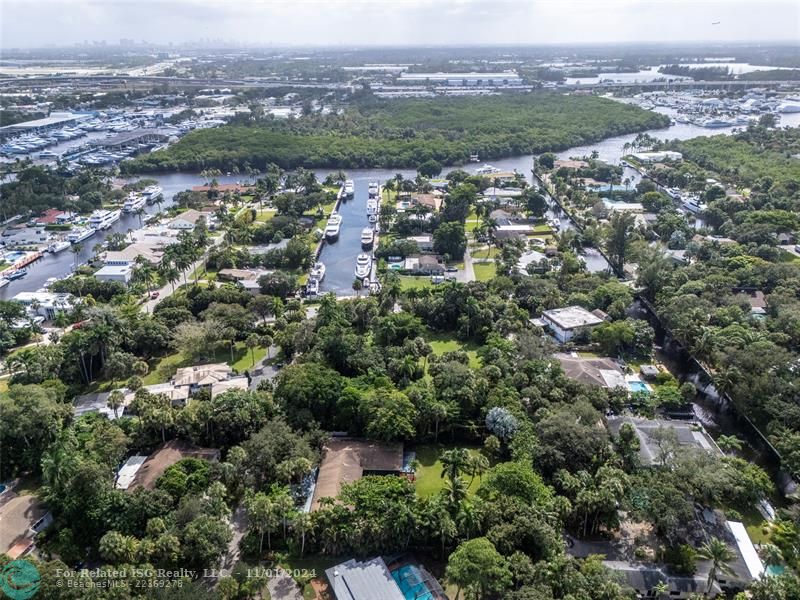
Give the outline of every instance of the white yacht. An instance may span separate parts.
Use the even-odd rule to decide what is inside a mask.
[[[698,195],[686,195],[682,197],[682,204],[685,209],[693,213],[697,213],[701,212],[705,210],[706,206],[700,199]]]
[[[127,214],[132,213],[136,213],[140,209],[144,207],[146,203],[145,197],[139,194],[131,193],[127,198],[124,203],[122,208],[122,212]]]
[[[379,190],[379,184],[376,182],[369,182],[368,186],[369,196],[372,197],[377,197]]]
[[[305,295],[308,297],[313,297],[319,295],[319,281],[315,279],[310,279],[307,283],[305,289]]]
[[[309,280],[315,280],[320,283],[324,278],[326,271],[326,266],[321,262],[316,262],[312,267],[309,274]]]
[[[67,240],[72,244],[80,243],[85,240],[94,235],[98,230],[94,228],[80,228],[75,230],[74,230],[67,235]]]
[[[364,253],[360,253],[357,257],[356,262],[355,274],[357,278],[363,279],[368,277],[371,273],[372,260],[369,254]]]
[[[344,183],[344,193],[345,197],[352,197],[354,194],[354,184],[353,180],[346,180]]]
[[[720,128],[732,126],[732,122],[724,119],[714,118],[710,118],[705,120],[700,123],[701,126],[707,128]]]
[[[0,277],[0,288],[2,288],[10,284],[10,280],[4,277]]]
[[[481,175],[489,175],[500,172],[500,169],[488,164],[484,164],[484,165],[476,170],[476,174]]]
[[[69,241],[61,240],[53,243],[48,246],[47,251],[53,254],[58,253],[70,247],[71,243]]]
[[[102,229],[104,230],[110,228],[113,223],[117,222],[120,218],[120,210],[95,210],[90,216],[88,222],[89,226],[95,229]]]
[[[377,199],[368,199],[366,209],[368,215],[376,214],[378,211],[378,204]]]
[[[361,237],[361,243],[362,247],[368,248],[372,246],[374,241],[374,232],[372,228],[367,227],[362,230]]]
[[[336,213],[333,213],[329,219],[326,226],[324,233],[326,240],[331,241],[336,240],[338,237],[341,229],[342,217]]]
[[[368,219],[369,223],[373,224],[377,223],[378,219],[378,218],[377,214],[370,214],[368,217]]]
[[[154,202],[158,196],[162,195],[163,191],[161,187],[157,185],[152,185],[154,186],[149,186],[142,190],[141,194],[144,198],[147,204],[150,204]]]

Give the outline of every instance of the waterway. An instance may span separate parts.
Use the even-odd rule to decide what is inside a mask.
[[[351,295],[356,255],[361,251],[360,230],[367,225],[366,213],[367,187],[369,181],[384,182],[399,172],[406,178],[416,177],[415,171],[406,169],[361,169],[348,171],[348,176],[355,181],[355,197],[342,205],[343,224],[339,239],[335,244],[325,244],[321,257],[327,268],[322,290]],[[122,215],[121,219],[108,230],[97,234],[83,243],[83,248],[77,257],[67,249],[56,255],[46,255],[27,269],[28,274],[25,278],[14,281],[0,291],[0,298],[7,299],[22,291],[33,291],[41,287],[49,277],[62,278],[69,275],[77,265],[87,262],[93,255],[93,248],[111,233],[138,229],[140,225],[137,216]],[[622,156],[624,143],[634,141],[635,133],[606,139],[594,144],[573,147],[556,154],[560,157],[585,156],[596,150],[601,159],[617,165]],[[169,208],[176,193],[204,183],[198,173],[171,173],[153,176],[163,189],[164,200],[160,209]],[[677,123],[669,127],[646,131],[650,135],[659,139],[688,139],[693,137],[723,134],[730,134],[734,128],[709,129],[690,124]],[[526,155],[490,161],[492,165],[504,171],[518,170],[530,181],[533,155]],[[605,270],[606,262],[596,251],[588,250],[584,258],[589,269],[595,272]],[[800,126],[800,114],[782,114],[782,126]],[[554,207],[548,216],[560,219],[562,229],[572,227],[567,217]],[[242,180],[241,174],[217,177],[219,183],[230,183]],[[625,177],[630,177],[634,186],[639,177],[635,171],[626,169]],[[470,173],[481,167],[479,163],[461,166]],[[657,107],[657,111],[670,116],[675,114],[673,109]],[[146,212],[151,214],[160,210],[157,205],[146,206]],[[321,180],[329,170],[318,170],[317,175]],[[457,167],[445,167],[445,172]]]

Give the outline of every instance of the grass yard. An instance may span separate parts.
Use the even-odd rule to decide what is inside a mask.
[[[491,246],[481,246],[477,248],[470,251],[473,258],[494,258],[499,255],[500,255],[501,251],[497,247]]]
[[[480,225],[481,221],[477,219],[467,219],[465,223],[465,232],[472,232],[477,229]]]
[[[477,344],[470,342],[465,343],[454,338],[451,334],[447,334],[428,332],[424,336],[433,349],[433,353],[438,356],[448,352],[463,350],[469,355],[469,366],[474,369],[481,368],[480,360],[477,355]]]
[[[549,234],[553,232],[551,226],[546,223],[541,223],[534,226],[533,232],[537,234]]]
[[[439,459],[443,451],[461,446],[438,444],[432,444],[415,447],[416,458],[420,465],[416,473],[415,487],[418,495],[422,497],[427,497],[435,495],[444,488],[445,481],[441,476],[442,464]],[[473,495],[477,490],[480,484],[480,477],[475,477],[470,483],[471,476],[465,475],[465,481],[469,483],[468,494]],[[470,454],[476,454],[480,452],[479,448],[469,448]]]
[[[429,276],[415,276],[401,275],[399,277],[401,288],[402,290],[427,288],[433,286]]]
[[[265,208],[262,212],[257,209],[255,221],[264,223],[272,219],[277,213],[277,209]]]
[[[496,266],[494,262],[489,263],[473,263],[473,269],[475,274],[476,280],[481,281],[488,281],[496,276]]]

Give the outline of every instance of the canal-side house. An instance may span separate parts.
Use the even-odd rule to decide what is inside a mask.
[[[35,292],[20,292],[13,297],[12,300],[20,303],[26,308],[29,314],[41,317],[48,321],[52,321],[58,313],[70,311],[74,306],[76,298],[71,294],[67,293]]]

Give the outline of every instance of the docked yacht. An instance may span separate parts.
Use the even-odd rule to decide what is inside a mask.
[[[356,259],[356,263],[355,274],[357,278],[363,279],[369,277],[371,273],[372,260],[369,254],[363,253],[359,253]]]
[[[89,226],[95,229],[100,229],[104,230],[110,228],[113,223],[119,221],[121,212],[118,210],[106,210],[95,210],[90,216],[88,220]]]
[[[374,240],[374,232],[372,228],[367,227],[362,230],[361,237],[361,243],[362,247],[367,248],[372,247]]]
[[[699,123],[702,127],[709,128],[720,128],[732,126],[732,122],[724,119],[714,118],[709,118]]]
[[[699,213],[706,209],[706,205],[700,200],[699,196],[691,194],[693,195],[686,195],[682,196],[682,204],[684,208],[690,212],[695,213]]]
[[[15,270],[17,271],[5,272],[4,276],[7,280],[12,281],[25,277],[27,274],[27,272],[23,270]]]
[[[319,293],[319,288],[320,282],[315,279],[310,279],[307,283],[305,289],[305,293],[306,297],[316,297]]]
[[[330,217],[327,223],[324,233],[326,240],[331,241],[338,239],[339,234],[341,229],[342,217],[336,213],[333,213]]]
[[[377,214],[370,214],[369,216],[368,214],[368,219],[369,223],[373,224],[377,223],[378,219],[378,218]]]
[[[146,200],[144,196],[135,193],[131,193],[127,198],[124,203],[122,208],[122,212],[127,214],[134,213],[143,208],[146,204]]]
[[[370,198],[375,197],[377,197],[379,192],[379,184],[376,182],[369,182],[368,186],[368,190]]]
[[[315,280],[321,282],[324,278],[326,271],[326,266],[321,262],[316,262],[312,267],[309,274],[309,280]]]
[[[76,244],[81,242],[85,240],[94,235],[98,230],[94,228],[80,228],[75,230],[74,230],[67,235],[67,240],[72,244]]]
[[[70,247],[71,243],[68,241],[61,240],[53,243],[48,246],[47,251],[50,253],[55,254],[60,252]]]
[[[3,277],[0,277],[0,288],[2,288],[10,284],[10,282],[7,278]]]
[[[151,204],[163,193],[163,189],[157,185],[153,185],[147,187],[142,190],[141,195],[145,200],[146,204]]]
[[[481,175],[489,175],[499,173],[501,170],[488,164],[484,164],[484,165],[476,170],[476,174]]]
[[[354,196],[354,184],[353,180],[346,180],[344,183],[344,196],[349,198]]]
[[[378,203],[377,199],[371,199],[368,199],[366,207],[367,214],[370,215],[376,214],[378,211]]]

